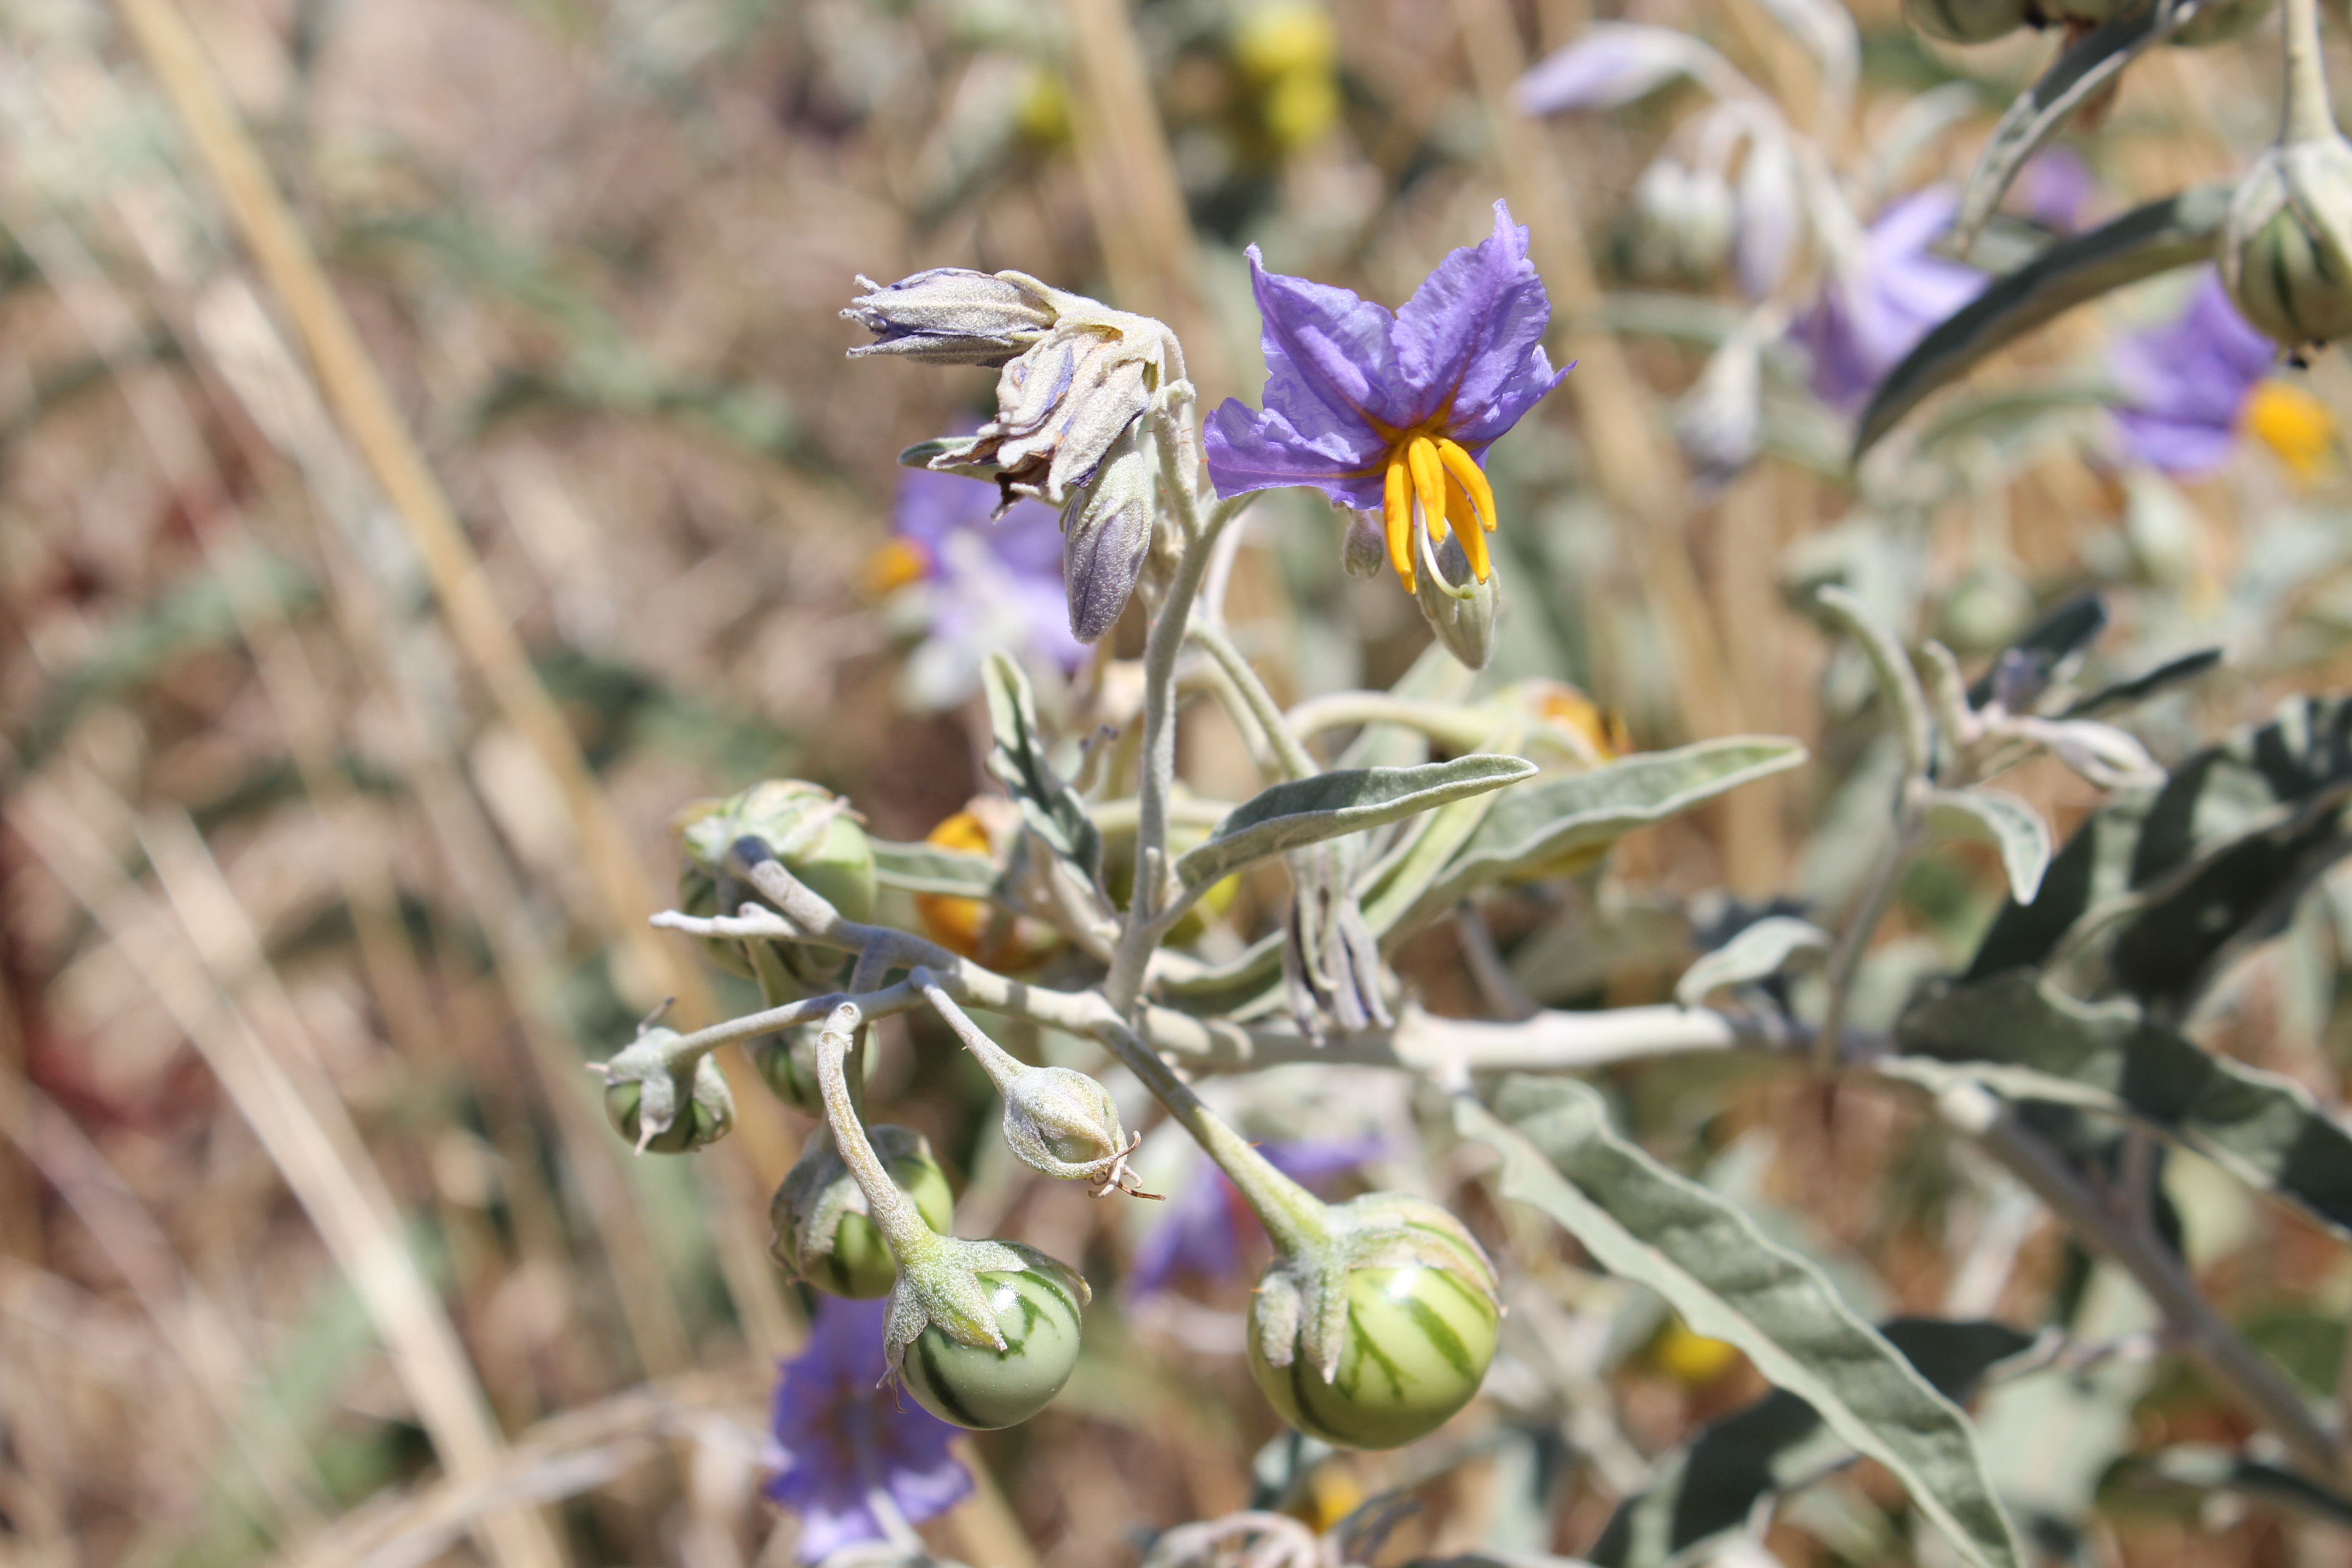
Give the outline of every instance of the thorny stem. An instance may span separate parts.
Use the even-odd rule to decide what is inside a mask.
[[[1921,847],[1924,837],[1925,802],[1928,786],[1923,775],[1906,776],[1897,803],[1894,837],[1874,869],[1862,898],[1832,953],[1826,970],[1827,1002],[1814,1044],[1814,1070],[1825,1073],[1834,1068],[1845,1016],[1859,967],[1893,900],[1903,873]]]
[[[870,1143],[852,1100],[845,1066],[856,1036],[866,1022],[856,1004],[844,1000],[833,1011],[818,1037],[817,1058],[819,1082],[836,1149],[866,1200],[870,1218],[881,1233],[889,1250],[901,1265],[940,1249],[940,1239],[893,1181]]]
[[[1192,640],[1204,649],[1234,683],[1265,736],[1286,779],[1312,777],[1321,770],[1241,649],[1235,644],[1221,624],[1204,616],[1194,618],[1190,632]]]
[[[2285,83],[2280,141],[2289,143],[2326,141],[2337,134],[2324,69],[2316,0],[2284,0],[2283,25]]]

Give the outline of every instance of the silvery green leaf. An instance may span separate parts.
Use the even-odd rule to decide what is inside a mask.
[[[1777,1390],[1752,1405],[1709,1425],[1686,1447],[1664,1459],[1654,1485],[1622,1503],[1590,1554],[1596,1568],[1664,1568],[1668,1563],[1703,1555],[1707,1546],[1744,1529],[1758,1503],[1769,1495],[1793,1492],[1853,1460],[1855,1454],[1802,1398]],[[2032,1337],[1994,1321],[1896,1319],[1880,1325],[1880,1331],[1938,1392],[1955,1400],[1964,1399],[1987,1369],[2027,1349]]]
[[[1391,919],[1386,934],[1391,941],[1450,910],[1461,898],[1479,888],[1517,876],[1550,875],[1555,868],[1596,856],[1621,837],[1698,806],[1740,785],[1801,764],[1808,753],[1793,740],[1775,737],[1726,737],[1664,752],[1637,754],[1587,772],[1548,775],[1500,799],[1459,853],[1410,906]]]
[[[1082,804],[1047,763],[1035,716],[1034,696],[1025,674],[1013,658],[1000,651],[989,657],[982,677],[995,744],[988,760],[990,771],[1006,785],[1021,810],[1024,825],[1091,884],[1101,865],[1100,836]]]
[[[1812,1266],[1765,1239],[1743,1214],[1697,1184],[1669,1171],[1609,1129],[1601,1095],[1574,1079],[1517,1076],[1506,1081],[1492,1113],[1465,1097],[1454,1101],[1457,1131],[1497,1149],[1502,1195],[1535,1206],[1570,1231],[1602,1267],[1659,1292],[1696,1333],[1733,1343],[1772,1384],[1805,1401],[1840,1438],[1885,1468],[1973,1568],[2021,1568],[2022,1553],[1990,1484],[1969,1421],[1881,1334],[1849,1309]]]
[[[1937,789],[1930,796],[1927,814],[1928,826],[1939,835],[1965,837],[1991,844],[2000,854],[2013,900],[2029,903],[2037,893],[2052,858],[2052,832],[2035,808],[2011,794],[1981,788],[1961,790]]]
[[[1176,863],[1177,875],[1188,888],[1210,884],[1245,867],[1302,847],[1388,823],[1518,782],[1536,773],[1535,764],[1519,758],[1477,754],[1412,768],[1335,771],[1273,785],[1229,815],[1208,840],[1183,855]]]
[[[1231,1018],[1239,1021],[1263,1016],[1279,1001],[1286,931],[1279,927],[1254,943],[1233,960],[1187,974],[1170,975],[1159,982],[1160,995],[1173,1007],[1197,1016]]]
[[[2107,292],[2171,269],[2211,259],[2233,187],[2213,184],[2138,207],[2090,232],[2054,242],[2029,264],[1993,280],[1975,300],[1927,332],[1880,384],[1858,421],[1851,455],[1856,462],[1915,406],[1990,354],[2061,314]]]
[[[2168,37],[2200,7],[2198,0],[2158,1],[2116,16],[2074,43],[2031,89],[2015,100],[1996,126],[1965,185],[1952,230],[1955,241],[1965,247],[1989,219],[2011,184],[2038,149],[2141,52]]]
[[[1892,633],[1878,624],[1859,597],[1840,585],[1820,587],[1814,601],[1862,650],[1870,662],[1880,692],[1890,707],[1895,731],[1902,745],[1906,773],[1926,775],[1931,763],[1933,741],[1927,708],[1915,668]]]
[[[992,896],[999,872],[988,856],[928,843],[901,843],[876,839],[869,842],[875,863],[877,881],[882,886],[906,892],[986,899]]]
[[[1702,955],[1685,972],[1675,985],[1675,1000],[1685,1008],[1699,1005],[1714,991],[1748,984],[1781,973],[1798,962],[1817,963],[1830,951],[1831,936],[1811,922],[1792,916],[1770,916],[1752,923],[1722,946]]]
[[[2080,1003],[2023,971],[1979,984],[1959,985],[1916,1004],[1896,1022],[1895,1041],[1903,1055],[1883,1064],[1897,1076],[1911,1070],[1915,1057],[1953,1066],[2010,1098],[2063,1103],[2132,1118],[2249,1182],[2287,1199],[2342,1234],[2352,1234],[2352,1140],[2298,1083],[2210,1052],[2148,1019],[2133,1003]]]
[[[1418,834],[1388,861],[1374,868],[1362,910],[1371,931],[1383,936],[1415,903],[1479,828],[1501,796],[1488,794],[1455,802],[1428,815]]]

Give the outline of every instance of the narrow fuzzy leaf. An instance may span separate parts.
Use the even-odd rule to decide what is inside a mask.
[[[1026,676],[1015,659],[1002,652],[991,655],[983,669],[983,683],[995,745],[988,760],[989,770],[1005,784],[1020,808],[1025,826],[1090,883],[1096,879],[1101,861],[1101,837],[1083,805],[1049,766],[1035,716],[1034,696]]]
[[[994,863],[986,856],[928,843],[902,843],[871,839],[877,880],[880,885],[910,893],[948,895],[983,899],[992,896],[998,875]]]
[[[1817,963],[1828,953],[1832,940],[1827,933],[1809,921],[1790,916],[1771,916],[1751,924],[1723,946],[1702,955],[1686,970],[1675,985],[1675,1000],[1685,1007],[1697,1006],[1714,991],[1748,984],[1780,973],[1801,961]]]
[[[1456,1130],[1497,1149],[1503,1195],[1536,1207],[1561,1225],[1604,1267],[1660,1293],[1696,1333],[1733,1343],[1771,1383],[1805,1401],[1839,1437],[1885,1468],[1973,1568],[2021,1568],[2023,1558],[2010,1522],[1992,1492],[1969,1419],[1872,1326],[1854,1314],[1812,1265],[1767,1240],[1746,1215],[1701,1185],[1666,1169],[1609,1129],[1601,1095],[1573,1079],[1519,1076],[1507,1079],[1492,1113],[1466,1097],[1455,1100]]]
[[[1536,773],[1535,764],[1519,758],[1477,754],[1416,767],[1336,771],[1276,784],[1234,810],[1209,839],[1177,860],[1176,873],[1188,888],[1211,883],[1248,866],[1305,846],[1373,827],[1518,782]]]

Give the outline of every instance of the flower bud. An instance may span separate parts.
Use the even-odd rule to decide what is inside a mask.
[[[1139,1183],[1125,1163],[1140,1142],[1139,1133],[1130,1140],[1123,1132],[1118,1109],[1108,1090],[1098,1081],[1072,1068],[1031,1068],[1012,1076],[1003,1086],[1004,1107],[1003,1129],[1008,1146],[1027,1165],[1057,1179],[1087,1181],[1097,1197],[1115,1190],[1135,1192]]]
[[[2329,342],[2352,332],[2352,144],[2334,133],[2283,142],[2257,161],[2237,187],[2223,230],[2219,254],[2224,284],[2241,313],[2256,328],[2290,350]]]
[[[1719,272],[1730,247],[1734,226],[1734,197],[1719,170],[1689,168],[1668,157],[1654,160],[1637,181],[1634,192],[1635,223],[1634,255],[1638,269],[1653,277],[1679,281],[1704,281]]]
[[[1271,1404],[1295,1428],[1336,1445],[1360,1448],[1396,1447],[1434,1430],[1475,1395],[1495,1352],[1500,1312],[1496,1277],[1481,1248],[1458,1220],[1435,1205],[1400,1194],[1376,1194],[1328,1210],[1333,1234],[1315,1254],[1278,1258],[1253,1298],[1246,1350],[1253,1376]]]
[[[778,1262],[814,1288],[846,1299],[873,1299],[887,1294],[897,1276],[897,1263],[871,1216],[867,1200],[827,1132],[812,1139],[772,1200],[772,1254]],[[926,1139],[909,1128],[880,1123],[866,1129],[868,1140],[890,1177],[933,1231],[946,1235],[952,1224],[954,1198]]]
[[[872,916],[877,887],[871,846],[846,801],[811,783],[770,779],[723,800],[697,802],[672,819],[685,852],[679,879],[679,908],[688,914],[732,916],[747,902],[765,903],[748,884],[733,876],[728,851],[739,838],[751,837],[766,843],[790,873],[851,921],[864,922]],[[755,962],[745,942],[706,938],[705,952],[730,973],[761,981],[772,1006],[833,987],[846,959],[833,950],[786,942],[766,943],[782,966]]]
[[[1347,576],[1358,579],[1378,578],[1385,569],[1387,564],[1385,542],[1378,514],[1370,510],[1352,510],[1343,542],[1342,564]]]
[[[668,1063],[667,1047],[682,1037],[674,1030],[658,1026],[645,1028],[634,1043],[608,1062],[591,1066],[605,1081],[605,1107],[610,1122],[639,1152],[683,1153],[712,1143],[730,1131],[735,1112],[731,1094],[715,1060],[708,1053],[696,1058],[690,1083],[683,1080]]]
[[[1459,663],[1473,670],[1483,669],[1492,658],[1496,643],[1498,595],[1497,577],[1491,575],[1484,582],[1475,579],[1458,540],[1450,532],[1437,551],[1435,569],[1426,569],[1418,574],[1414,593],[1423,615],[1440,641]]]
[[[1081,642],[1093,643],[1110,630],[1127,606],[1152,543],[1154,517],[1153,462],[1143,444],[1140,420],[1135,420],[1118,437],[1084,488],[1072,494],[1063,512],[1065,574],[1071,633]]]
[[[1025,1421],[1050,1402],[1069,1376],[1080,1345],[1081,1309],[1091,1292],[1076,1272],[1031,1247],[998,1241],[970,1242],[943,1237],[938,1252],[925,1258],[908,1258],[891,1292],[885,1331],[887,1361],[919,1403],[943,1420],[971,1429],[994,1429]]]
[[[1091,300],[1054,291],[1058,317],[1054,330],[1003,367],[997,386],[997,416],[969,437],[949,442],[928,459],[929,469],[995,480],[1000,487],[1000,511],[1024,497],[1066,509],[1076,492],[1092,484],[1120,442],[1171,382],[1178,360],[1173,335],[1157,320],[1111,310]],[[1066,532],[1074,520],[1065,515]]]
[[[1955,44],[1984,43],[2004,37],[2028,24],[2029,0],[1904,0],[1903,16],[1916,30],[1931,37]]]
[[[1003,365],[1043,337],[1055,323],[1055,291],[1018,272],[990,274],[962,268],[942,268],[925,270],[885,287],[860,275],[856,281],[866,291],[840,314],[876,333],[876,342],[849,349],[849,358],[893,354],[937,365]]]

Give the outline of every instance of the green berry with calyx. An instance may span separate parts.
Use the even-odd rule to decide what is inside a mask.
[[[672,819],[684,852],[678,895],[680,911],[699,917],[735,914],[746,902],[765,904],[751,886],[734,874],[727,857],[737,840],[750,837],[766,844],[789,872],[851,921],[870,921],[877,891],[871,845],[848,803],[813,783],[770,779],[730,797],[691,804]],[[831,950],[782,942],[766,944],[782,961],[788,978],[779,982],[736,940],[709,938],[703,944],[713,962],[740,977],[761,979],[771,1006],[835,987],[845,956]]]
[[[678,1153],[697,1150],[720,1139],[730,1131],[735,1114],[731,1094],[715,1060],[708,1053],[695,1058],[690,1081],[684,1081],[667,1061],[667,1047],[682,1037],[663,1026],[643,1029],[637,1040],[610,1061],[592,1067],[605,1080],[604,1103],[609,1121],[638,1152]]]
[[[816,1069],[816,1041],[821,1026],[811,1023],[753,1039],[747,1049],[761,1078],[782,1102],[810,1116],[824,1117],[824,1111]],[[865,1077],[871,1079],[878,1054],[869,1047],[854,1059],[863,1059]]]
[[[926,1409],[950,1424],[980,1431],[1012,1426],[1033,1417],[1059,1393],[1075,1366],[1081,1342],[1081,1309],[1091,1295],[1076,1272],[1031,1247],[998,1241],[969,1242],[942,1238],[943,1245],[921,1261],[909,1258],[892,1291],[886,1324],[886,1357],[905,1388]]]
[[[897,1263],[870,1214],[867,1201],[828,1133],[821,1131],[806,1147],[772,1201],[775,1260],[816,1289],[847,1299],[874,1299],[888,1293],[897,1277]],[[953,1224],[953,1196],[945,1175],[923,1135],[908,1128],[878,1123],[866,1129],[868,1140],[893,1182],[911,1201],[926,1226],[944,1235]]]
[[[1247,1342],[1249,1366],[1261,1390],[1291,1426],[1339,1447],[1376,1449],[1400,1447],[1435,1429],[1465,1406],[1478,1391],[1495,1352],[1500,1311],[1496,1276],[1482,1249],[1457,1219],[1432,1203],[1392,1194],[1374,1194],[1328,1211],[1331,1234],[1324,1242],[1275,1262],[1252,1301]]]

